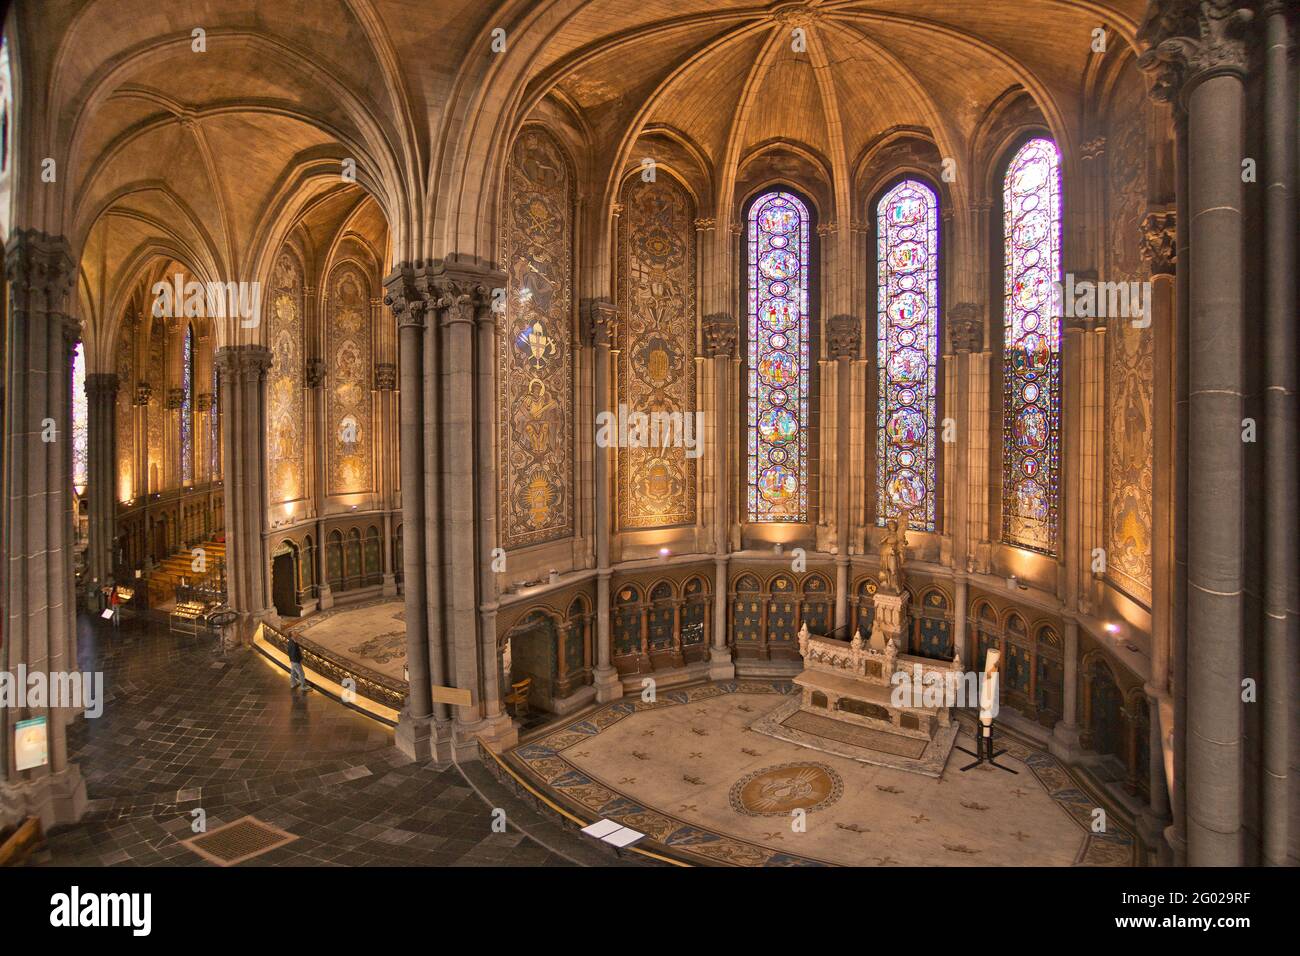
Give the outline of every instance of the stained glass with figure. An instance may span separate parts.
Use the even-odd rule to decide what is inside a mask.
[[[1059,318],[1054,291],[1061,272],[1061,196],[1059,155],[1052,141],[1040,138],[1027,141],[1009,162],[1003,185],[1005,245],[1004,309],[1005,354],[1004,367],[1003,536],[1009,543],[1054,555],[1057,543],[1059,460],[1059,401],[1060,385]]]
[[[877,204],[877,246],[879,390],[877,408],[877,522],[881,524],[907,513],[910,527],[931,531],[935,529],[936,493],[936,406],[938,311],[938,201],[931,188],[915,180],[903,180],[887,192]]]
[[[806,521],[808,512],[807,472],[810,364],[809,351],[809,281],[810,215],[803,201],[786,191],[774,191],[759,196],[750,207],[748,219],[748,369],[747,512],[750,522]]]

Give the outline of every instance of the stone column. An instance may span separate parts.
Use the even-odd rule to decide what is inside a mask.
[[[966,663],[968,670],[979,670],[979,665],[974,659],[974,654],[968,652],[966,645],[967,620],[966,613],[968,601],[968,584],[966,576],[959,572],[954,581],[954,612],[953,625],[954,631],[953,640],[954,652],[960,655],[962,661]]]
[[[231,608],[239,613],[241,639],[249,642],[260,618],[271,615],[268,558],[265,547],[268,493],[264,442],[267,429],[266,379],[273,355],[265,346],[240,345],[221,348],[215,357],[224,407],[223,445],[227,470],[226,495],[228,600]]]
[[[0,524],[0,596],[4,616],[0,671],[50,674],[76,669],[72,556],[71,433],[72,355],[81,329],[78,321],[67,313],[76,271],[66,240],[34,230],[15,230],[6,245],[5,261],[9,300],[4,353],[3,512]],[[51,707],[0,707],[0,826],[19,822],[24,816],[37,815],[45,828],[77,821],[86,809],[86,789],[77,765],[68,762],[66,727],[77,712]],[[13,745],[16,722],[44,717],[48,736],[48,764],[19,772]]]
[[[426,564],[424,525],[425,517],[424,479],[425,373],[426,295],[418,284],[417,267],[404,263],[385,279],[386,301],[397,318],[398,332],[400,439],[400,461],[402,492],[404,603],[408,684],[408,696],[399,719],[395,742],[399,750],[417,760],[428,760],[433,754],[433,741],[430,655],[425,584]]]
[[[326,433],[326,408],[325,385],[327,376],[325,359],[313,356],[306,360],[304,367],[304,384],[306,389],[307,433],[313,437],[307,449],[306,459],[310,480],[312,508],[316,518],[315,525],[316,552],[314,559],[314,570],[318,610],[327,610],[335,605],[327,573],[327,532],[324,516],[327,494],[326,453],[329,437]],[[304,315],[311,315],[310,305],[313,299],[311,289],[306,289],[303,300],[309,305]]]
[[[496,640],[494,615],[489,621],[494,631],[486,633],[479,599],[484,574],[490,573],[491,550],[484,551],[485,540],[495,545],[495,518],[486,517],[496,506],[495,487],[485,499],[485,488],[477,484],[475,468],[485,469],[483,458],[494,454],[494,441],[482,447],[484,420],[479,413],[484,404],[495,403],[495,388],[489,397],[479,389],[483,369],[476,365],[476,327],[495,319],[490,312],[494,289],[505,287],[505,274],[478,263],[476,259],[454,257],[436,265],[430,276],[430,286],[439,319],[442,347],[441,455],[444,592],[444,644],[451,683],[460,690],[470,690],[472,705],[458,707],[453,717],[452,746],[460,757],[473,758],[479,734],[505,743],[511,731],[510,719],[498,709],[490,711],[498,688],[487,689],[487,684],[495,681]],[[486,474],[495,476],[495,468],[487,465]],[[496,604],[494,593],[485,603]]]
[[[730,531],[733,519],[732,492],[736,484],[729,468],[731,458],[731,425],[735,418],[733,411],[731,373],[738,340],[738,323],[729,313],[707,315],[703,321],[703,337],[705,353],[713,359],[714,397],[714,445],[713,450],[714,490],[715,564],[713,638],[710,650],[710,679],[715,680],[729,680],[736,675],[731,649],[727,645],[727,607]]]
[[[836,362],[836,440],[837,470],[835,510],[836,540],[836,595],[834,628],[838,632],[849,624],[850,550],[850,513],[851,469],[850,464],[851,424],[853,416],[851,379],[852,362],[858,358],[860,347],[860,324],[853,315],[835,315],[827,322],[827,353]]]
[[[1265,227],[1267,252],[1265,298],[1266,353],[1264,446],[1265,462],[1265,606],[1261,697],[1263,712],[1262,857],[1267,865],[1294,863],[1291,848],[1291,754],[1296,745],[1289,714],[1300,699],[1300,681],[1297,676],[1300,629],[1296,538],[1298,473],[1297,426],[1297,351],[1295,263],[1296,231],[1294,144],[1296,113],[1294,86],[1288,79],[1288,50],[1292,53],[1285,2],[1266,0],[1260,9],[1264,30]]]
[[[376,451],[381,465],[381,506],[384,510],[382,558],[382,595],[395,596],[397,592],[392,557],[393,530],[392,511],[396,495],[391,450],[394,443],[398,446],[400,463],[400,437],[395,434],[394,421],[396,411],[395,394],[397,387],[397,365],[392,362],[380,362],[375,365],[375,387],[379,395],[381,434],[390,441],[381,441]],[[391,438],[397,438],[397,442],[391,442]]]
[[[610,448],[595,447],[593,467],[594,477],[594,522],[595,554],[597,570],[596,587],[596,627],[597,665],[592,675],[598,702],[605,702],[619,699],[623,693],[622,683],[611,661],[610,591],[611,587],[610,548],[610,498],[612,492],[610,478]],[[592,353],[595,414],[592,421],[603,411],[607,411],[610,398],[610,350],[614,338],[617,313],[614,304],[606,299],[593,299],[584,303],[584,334]]]
[[[1145,26],[1143,38],[1152,46],[1138,62],[1156,73],[1156,96],[1167,98],[1176,93],[1187,114],[1187,217],[1190,229],[1189,296],[1187,707],[1186,817],[1189,865],[1243,865],[1243,776],[1241,679],[1244,665],[1244,447],[1241,433],[1244,404],[1243,211],[1243,159],[1247,46],[1242,34],[1253,13],[1228,0],[1204,0],[1189,7],[1164,7]]]
[[[117,374],[93,373],[86,376],[88,416],[89,545],[88,566],[92,585],[102,586],[112,573],[115,530],[116,401],[119,384]]]
[[[949,342],[954,355],[955,384],[947,390],[956,397],[956,406],[949,411],[956,423],[958,440],[948,453],[955,459],[953,467],[944,471],[955,476],[952,487],[945,489],[945,498],[950,498],[952,522],[944,531],[952,536],[953,567],[960,573],[971,568],[972,544],[980,540],[973,528],[971,486],[974,428],[971,412],[971,371],[972,353],[978,353],[983,349],[984,333],[983,310],[972,301],[955,304],[948,312]],[[983,444],[987,445],[987,432],[983,436]]]
[[[1078,757],[1080,748],[1080,733],[1077,721],[1078,710],[1079,658],[1078,638],[1079,624],[1072,616],[1064,619],[1063,652],[1063,695],[1062,716],[1053,729],[1053,736],[1049,743],[1051,752],[1063,760],[1071,763]]]

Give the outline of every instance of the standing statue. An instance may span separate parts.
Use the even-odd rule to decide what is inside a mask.
[[[888,593],[901,593],[903,586],[903,567],[907,542],[907,526],[898,519],[893,519],[888,522],[887,533],[880,546],[880,589]]]

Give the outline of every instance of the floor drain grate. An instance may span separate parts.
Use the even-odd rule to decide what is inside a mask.
[[[218,866],[232,866],[261,855],[297,839],[294,835],[258,820],[251,816],[247,816],[208,833],[182,841],[182,845]]]

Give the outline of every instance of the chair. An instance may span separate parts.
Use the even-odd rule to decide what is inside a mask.
[[[512,684],[512,693],[506,696],[505,701],[506,705],[514,705],[514,716],[520,718],[528,715],[528,700],[533,678],[529,677]]]

